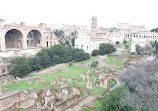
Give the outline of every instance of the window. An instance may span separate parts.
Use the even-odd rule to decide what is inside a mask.
[[[83,45],[81,45],[81,49],[83,49]]]

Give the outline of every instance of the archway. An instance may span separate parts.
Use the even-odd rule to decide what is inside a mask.
[[[5,43],[7,51],[9,49],[18,49],[22,48],[23,44],[22,43],[23,34],[18,30],[16,29],[12,29],[8,31],[5,35]]]
[[[36,47],[40,46],[41,42],[42,33],[41,35],[40,31],[36,30],[32,30],[28,33],[27,38],[27,44],[28,48],[32,47]]]
[[[107,85],[108,88],[110,88],[119,83],[118,82],[118,81],[114,79],[109,79]]]

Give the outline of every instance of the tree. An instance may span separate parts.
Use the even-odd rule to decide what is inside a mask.
[[[93,50],[92,52],[92,56],[96,56],[99,55],[99,51],[97,50]]]
[[[121,98],[124,97],[124,92],[125,92],[123,87],[121,87],[114,89],[115,90],[108,92],[110,93],[105,95],[101,108],[99,108],[101,109],[97,111],[132,111],[132,108],[128,106],[122,106],[121,103]]]
[[[31,72],[31,68],[29,64],[29,59],[24,57],[18,57],[16,58],[11,61],[11,65],[9,66],[10,70],[9,74],[14,76],[17,77],[23,77],[27,75],[27,74]]]
[[[75,46],[75,38],[73,38],[71,39],[72,45],[73,46]]]
[[[152,46],[152,48],[156,48],[155,49],[154,53],[158,53],[158,43],[156,39],[154,42],[151,42],[150,40],[150,42]]]
[[[144,54],[145,51],[144,48],[137,44],[135,47],[136,47],[136,51],[138,55],[140,55]]]
[[[53,65],[57,64],[64,63],[72,61],[73,57],[72,59],[72,54],[70,50],[68,50],[70,49],[61,45],[54,45],[54,46],[48,49],[48,53],[53,64]]]
[[[102,55],[109,54],[116,51],[115,47],[111,44],[107,43],[101,43],[99,46],[99,54]]]
[[[140,62],[129,68],[123,71],[119,76],[120,79],[124,85],[127,90],[125,97],[122,100],[122,104],[131,106],[134,110],[135,111],[157,111],[158,109],[158,74],[157,76],[158,68],[158,58],[155,59],[150,61],[148,61]]]
[[[118,41],[116,41],[116,43],[118,46],[120,42]]]
[[[154,28],[156,29],[152,29],[151,32],[158,32],[158,28]]]
[[[145,47],[145,53],[151,53],[152,51],[152,47],[150,45],[146,44]]]
[[[128,42],[125,40],[122,42],[125,44]]]
[[[41,69],[41,58],[38,56],[34,56],[36,57],[29,58],[29,64],[31,68],[31,71],[36,71]]]
[[[73,52],[73,57],[74,61],[79,62],[85,60],[90,59],[90,55],[87,53],[86,53],[81,49],[74,49]]]
[[[40,64],[42,68],[44,68],[49,67],[52,63],[51,62],[50,55],[48,53],[48,49],[42,49],[38,54],[37,52],[37,57],[42,61],[40,63],[42,64]]]
[[[69,45],[69,41],[67,39],[65,43],[67,45]]]
[[[64,31],[62,30],[55,30],[53,31],[56,36],[59,37],[59,38],[64,36]]]

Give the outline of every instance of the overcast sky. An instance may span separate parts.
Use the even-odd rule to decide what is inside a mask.
[[[158,27],[158,0],[0,0],[0,17],[1,19],[5,19],[6,23],[10,23],[15,22],[17,23],[22,21],[27,23],[34,24],[42,23],[59,24],[79,25],[84,26],[90,26],[91,22],[91,17],[93,16],[97,16],[98,18],[98,26],[111,27],[115,26],[119,23],[129,23],[132,25],[143,25],[148,29]]]

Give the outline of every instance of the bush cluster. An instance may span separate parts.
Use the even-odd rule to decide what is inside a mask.
[[[107,43],[101,43],[99,46],[99,50],[93,50],[92,55],[93,56],[102,55],[109,54],[116,51],[115,47],[111,44]]]
[[[29,73],[33,71],[37,71],[42,69],[45,68],[56,65],[56,64],[67,63],[73,60],[77,62],[79,62],[90,58],[90,56],[89,54],[84,52],[83,50],[79,49],[75,49],[71,47],[65,47],[61,45],[54,45],[53,47],[49,48],[45,48],[43,49],[33,57],[29,58],[22,57],[18,57],[14,59],[11,61],[10,70],[10,74],[16,77],[16,76],[20,77],[24,77],[25,76]]]

